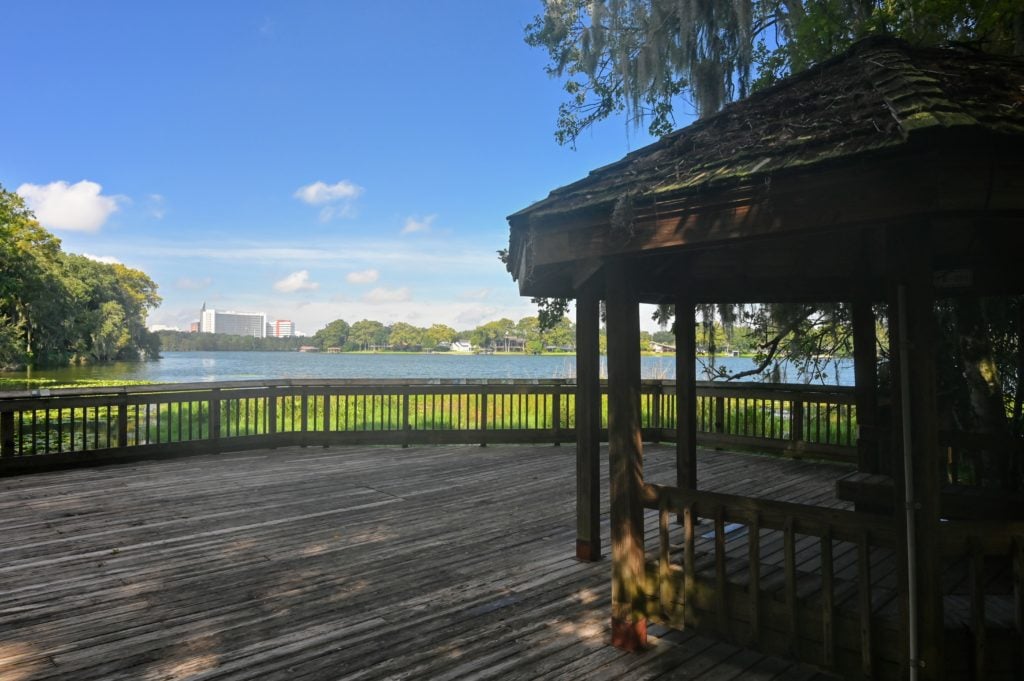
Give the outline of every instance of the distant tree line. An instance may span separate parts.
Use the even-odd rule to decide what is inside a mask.
[[[332,321],[306,341],[322,350],[335,348],[345,352],[375,350],[410,351],[433,351],[449,349],[454,342],[467,342],[477,350],[537,353],[554,350],[572,352],[575,348],[575,326],[568,318],[564,318],[550,330],[541,331],[536,317],[526,317],[516,322],[505,318],[485,323],[473,329],[458,331],[444,324],[434,324],[428,327],[419,327],[403,322],[388,325],[372,320],[363,320],[350,324],[342,319]]]
[[[219,334],[195,333],[167,330],[158,331],[161,349],[169,351],[295,351],[304,346],[313,347],[320,351],[356,352],[385,350],[402,352],[447,351],[454,342],[469,343],[476,351],[539,353],[546,352],[574,352],[576,328],[570,318],[563,316],[548,330],[542,330],[537,316],[522,318],[517,322],[504,318],[488,322],[471,329],[458,331],[442,323],[421,328],[401,321],[390,325],[374,320],[363,320],[350,324],[342,319],[335,319],[310,337],[264,338]],[[738,352],[745,354],[756,352],[757,340],[751,328],[743,326],[724,327],[717,323],[703,331],[714,335],[715,343],[703,335],[698,338],[702,351],[709,346],[719,352]],[[641,351],[652,351],[652,342],[675,346],[675,335],[670,331],[641,332]],[[602,327],[599,342],[602,353],[606,347],[606,334]]]
[[[145,327],[147,311],[160,303],[156,284],[143,272],[117,264],[107,264],[62,251],[60,240],[41,226],[19,196],[0,187],[0,368],[13,369],[31,365],[51,366],[77,362],[103,362],[158,357],[160,340]]]
[[[274,337],[258,338],[247,336],[205,333],[193,333],[170,330],[160,330],[155,333],[159,338],[161,350],[166,351],[296,351],[301,346],[310,343],[308,338],[298,337],[278,338]]]

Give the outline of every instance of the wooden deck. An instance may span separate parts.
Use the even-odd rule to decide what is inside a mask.
[[[610,562],[580,563],[573,559],[575,532],[574,448],[545,446],[439,447],[286,448],[87,468],[0,479],[0,679],[385,679],[401,678],[616,679],[826,679],[816,670],[709,638],[655,628],[650,650],[630,655],[608,646]],[[835,506],[832,482],[848,468],[714,452],[700,453],[701,488]],[[648,481],[672,481],[674,449],[649,445],[645,464]]]

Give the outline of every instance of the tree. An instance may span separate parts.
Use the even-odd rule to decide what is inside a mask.
[[[453,328],[443,324],[433,324],[430,328],[425,330],[424,335],[424,346],[432,349],[446,343],[450,343],[456,339],[457,333]]]
[[[581,132],[597,122],[624,111],[636,126],[646,121],[651,135],[664,135],[674,127],[674,113],[681,104],[692,101],[701,116],[716,112],[723,104],[841,52],[855,40],[873,34],[893,34],[916,44],[934,45],[946,41],[968,42],[991,51],[1024,54],[1024,10],[1018,0],[907,0],[899,3],[886,0],[669,0],[544,0],[544,10],[526,29],[526,43],[547,50],[550,60],[547,70],[551,76],[563,79],[567,100],[559,109],[556,140],[574,146]]]
[[[348,340],[351,328],[349,324],[342,319],[338,319],[331,322],[314,334],[313,339],[314,343],[322,350],[332,347],[343,348],[346,344]]]
[[[423,344],[423,330],[407,323],[401,322],[397,322],[391,326],[387,342],[393,349],[404,350],[416,350],[421,348]]]
[[[0,188],[0,319],[4,320],[5,331],[0,337],[0,366],[63,364],[75,359],[97,361],[158,356],[160,340],[145,328],[146,312],[160,302],[156,285],[146,274],[119,264],[100,263],[78,255],[63,253],[59,240],[40,226],[19,196]]]
[[[382,346],[387,343],[388,335],[387,329],[381,322],[364,319],[353,324],[350,330],[349,337],[350,342],[355,344],[358,348],[364,350],[369,349],[374,346]]]

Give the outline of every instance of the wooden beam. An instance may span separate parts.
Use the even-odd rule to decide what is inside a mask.
[[[872,473],[880,473],[879,448],[877,414],[878,407],[877,390],[877,365],[875,320],[870,299],[865,296],[860,296],[853,301],[852,310],[856,407],[858,430],[857,446],[858,450],[858,468],[861,472]]]
[[[600,492],[600,455],[601,408],[599,330],[599,299],[595,288],[591,286],[583,290],[576,299],[576,397],[575,408],[576,424],[577,530],[576,555],[579,560],[594,561],[601,559]]]
[[[608,349],[609,444],[612,578],[612,644],[632,652],[646,647],[646,605],[642,585],[644,574],[644,539],[643,510],[640,494],[643,483],[640,396],[640,356],[639,311],[634,278],[625,263],[617,262],[606,267],[606,298]]]
[[[689,292],[685,291],[677,296],[675,305],[676,315],[675,333],[676,339],[676,412],[677,434],[676,458],[677,468],[677,485],[683,489],[697,490],[697,471],[696,376],[695,307]]]

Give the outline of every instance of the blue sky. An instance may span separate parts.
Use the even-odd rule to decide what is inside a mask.
[[[545,75],[546,55],[522,42],[523,28],[542,7],[537,0],[461,0],[354,2],[40,2],[3,2],[4,29],[0,47],[5,104],[0,109],[0,184],[25,196],[68,251],[115,260],[146,271],[157,283],[164,301],[149,323],[187,328],[202,306],[267,313],[270,319],[294,319],[299,330],[310,334],[335,318],[448,324],[460,330],[503,316],[515,319],[535,312],[494,255],[507,244],[507,215],[651,140],[621,119],[607,122],[580,140],[577,151],[557,146],[553,134],[561,84]]]

